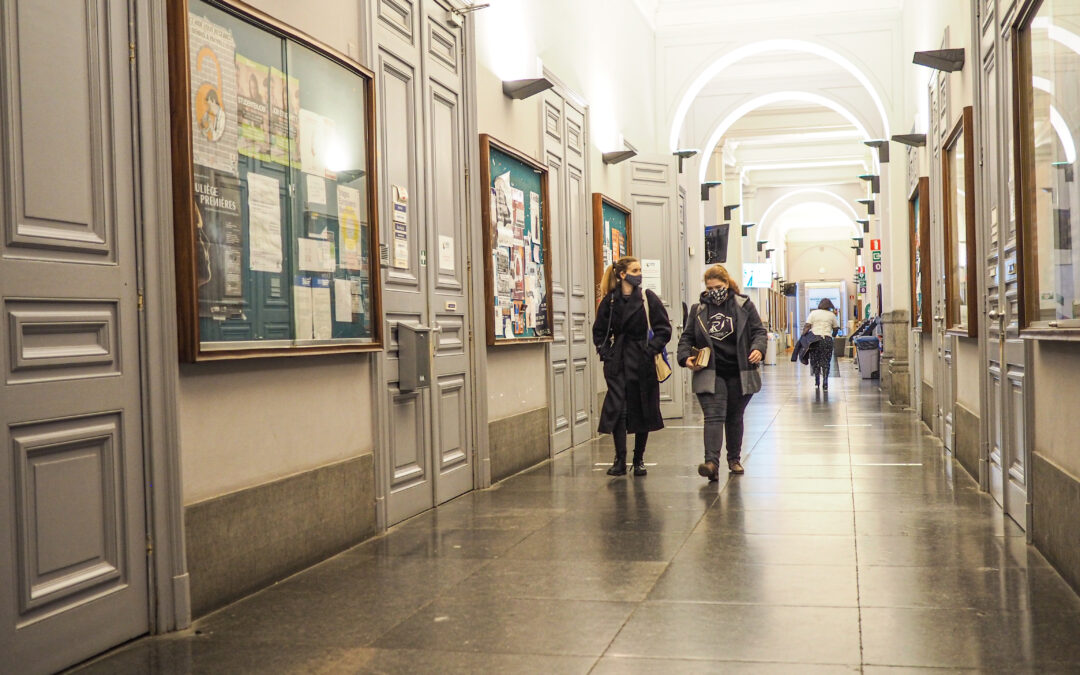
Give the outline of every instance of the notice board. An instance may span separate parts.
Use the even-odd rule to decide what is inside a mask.
[[[481,156],[482,214],[485,257],[485,286],[487,322],[487,344],[492,345],[552,341],[550,255],[550,236],[547,217],[548,207],[547,169],[541,163],[485,134],[480,136]]]
[[[632,255],[632,214],[629,208],[600,193],[593,193],[594,262],[594,294],[597,301],[605,295],[600,286],[603,273],[606,267],[622,257]]]

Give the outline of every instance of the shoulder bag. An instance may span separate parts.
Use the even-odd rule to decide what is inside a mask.
[[[668,359],[667,349],[666,345],[662,352],[655,355],[654,359],[656,375],[659,382],[663,382],[670,378],[672,371]],[[654,336],[654,332],[652,328],[649,307],[649,301],[647,291],[642,290],[642,295],[648,328],[648,340],[651,341]]]
[[[609,318],[604,340],[597,348],[597,352],[601,362],[609,360],[614,357],[616,349],[615,346],[615,338],[612,331],[613,305],[615,297],[613,294],[609,294],[610,299],[609,304]]]

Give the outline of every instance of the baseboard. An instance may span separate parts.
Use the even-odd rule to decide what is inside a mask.
[[[503,479],[548,459],[550,450],[549,417],[549,408],[545,406],[534,410],[489,422],[489,453],[491,465],[491,479],[493,483]]]
[[[254,592],[359,543],[375,533],[373,455],[365,455],[190,505],[185,508],[185,533],[192,616],[198,617]]]
[[[978,482],[979,476],[980,446],[980,417],[957,402],[954,407],[954,447],[955,457],[965,470]]]
[[[1030,482],[1032,509],[1031,533],[1033,542],[1036,547],[1074,589],[1080,592],[1080,541],[1080,480],[1035,451],[1032,455],[1032,472]]]

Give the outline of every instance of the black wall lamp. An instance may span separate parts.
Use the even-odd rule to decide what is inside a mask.
[[[892,141],[897,142],[910,147],[924,147],[926,144],[926,134],[905,134],[901,135],[892,135]]]
[[[914,64],[945,72],[954,72],[962,70],[965,62],[965,50],[961,47],[960,48],[946,49],[914,52],[913,60]]]
[[[872,198],[862,198],[855,201],[866,206],[868,215],[875,215],[875,200]]]
[[[859,179],[870,182],[871,192],[875,194],[880,193],[880,177],[875,174],[865,174],[857,176]]]
[[[683,149],[681,150],[676,150],[673,154],[678,157],[678,171],[681,175],[683,171],[684,165],[684,160],[699,154],[699,149]]]
[[[710,198],[709,194],[711,189],[717,186],[722,184],[722,181],[708,181],[701,183],[701,201],[708,201]]]
[[[761,240],[756,243],[756,248],[757,252],[759,252],[763,251],[764,247],[767,242],[767,240]]]
[[[506,96],[512,99],[519,100],[525,99],[551,88],[555,85],[553,82],[544,77],[507,81],[503,81],[502,86],[503,91]]]
[[[885,163],[889,163],[889,146],[887,140],[875,139],[873,140],[867,140],[863,142],[866,146],[877,149],[879,162],[883,164]]]
[[[862,248],[864,244],[864,239],[861,237],[851,237],[852,241],[856,242],[858,248]]]
[[[860,223],[862,226],[864,233],[868,234],[870,229],[870,223],[869,219],[856,219],[855,222]]]
[[[740,204],[736,204],[732,205],[724,205],[724,220],[728,222],[731,218],[734,211],[740,207]]]
[[[757,223],[745,223],[741,226],[742,236],[745,237],[748,235],[750,228],[754,227]]]
[[[766,249],[765,252],[766,259],[772,258],[771,257],[771,253],[776,249]]]

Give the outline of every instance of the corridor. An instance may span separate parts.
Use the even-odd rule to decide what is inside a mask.
[[[765,369],[765,386],[747,410],[746,475],[711,485],[696,475],[702,433],[692,414],[650,439],[648,477],[609,479],[610,439],[595,440],[486,490],[472,492],[280,583],[197,621],[189,631],[134,642],[81,669],[81,673],[295,672],[768,673],[890,672],[896,666],[1001,672],[1059,672],[1080,670],[1080,599],[966,473],[948,459],[913,412],[894,408],[884,401],[876,380],[860,380],[850,361],[843,361],[828,393],[816,393],[806,371],[785,362]]]

